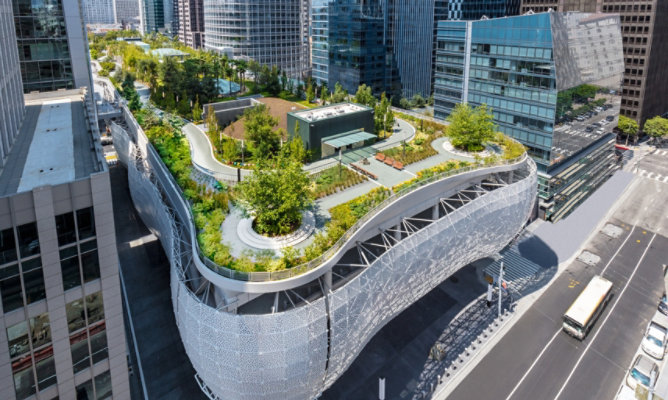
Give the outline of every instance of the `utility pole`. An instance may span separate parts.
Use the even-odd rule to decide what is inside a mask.
[[[504,271],[504,266],[503,261],[502,261],[500,266],[498,284],[499,295],[498,298],[498,317],[500,318],[502,314],[502,286]]]

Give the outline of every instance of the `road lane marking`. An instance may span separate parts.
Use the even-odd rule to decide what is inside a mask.
[[[534,361],[529,368],[515,386],[511,392],[506,398],[505,400],[509,400],[514,394],[521,385],[526,378],[550,346],[557,336],[562,330],[561,326],[556,332]],[[601,272],[600,275],[602,276],[607,269],[611,264],[614,259],[619,253],[629,239],[636,227],[634,224],[632,228],[623,242],[618,248],[617,250]]]
[[[562,329],[557,330],[546,346],[543,349],[536,359],[534,361],[526,372],[518,382],[511,392],[506,398],[505,400],[509,400],[514,394],[519,387],[530,373],[535,366],[559,334],[561,333]]]
[[[617,297],[609,312],[604,319],[581,355],[554,399],[557,400],[563,392],[572,376],[589,349],[594,342],[598,335],[609,318],[613,313],[616,306],[623,296],[624,293],[628,287],[639,267],[657,234],[655,233],[641,256],[630,277],[626,279],[626,283],[620,293]]]

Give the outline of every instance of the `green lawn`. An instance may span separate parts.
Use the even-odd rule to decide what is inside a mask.
[[[367,178],[345,167],[341,167],[340,174],[338,165],[315,174],[311,178],[312,182],[312,189],[317,199],[335,193],[340,189],[344,189],[360,183],[368,179]]]

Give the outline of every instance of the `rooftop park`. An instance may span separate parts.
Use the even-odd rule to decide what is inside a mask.
[[[223,243],[221,227],[233,207],[254,218],[253,227],[257,233],[269,237],[286,235],[301,225],[303,213],[318,199],[356,185],[366,179],[345,167],[337,166],[309,176],[302,167],[308,156],[299,137],[287,139],[266,105],[250,109],[244,117],[244,145],[215,131],[220,139],[216,147],[224,159],[231,160],[248,157],[253,161],[253,175],[236,186],[199,184],[193,171],[188,143],[180,129],[182,121],[166,114],[159,118],[152,109],[137,102],[133,81],[139,79],[151,85],[153,103],[171,113],[181,116],[201,117],[197,105],[221,99],[211,88],[210,82],[218,73],[244,83],[245,90],[257,90],[256,82],[244,80],[241,65],[213,54],[189,49],[156,35],[143,38],[152,47],[171,45],[192,55],[183,62],[173,62],[167,57],[161,64],[138,47],[136,51],[125,42],[116,41],[114,35],[91,38],[98,56],[103,53],[122,59],[122,69],[114,80],[121,93],[128,101],[134,115],[179,186],[192,212],[201,254],[220,266],[242,272],[277,271],[295,268],[300,272],[308,262],[320,263],[319,257],[327,257],[336,249],[345,233],[364,217],[394,194],[408,192],[426,180],[454,173],[462,168],[477,167],[520,156],[525,152],[521,145],[494,131],[490,110],[484,106],[474,109],[466,105],[458,106],[448,126],[404,116],[416,129],[417,133],[408,150],[401,147],[389,150],[398,159],[400,152],[417,157],[429,158],[428,149],[435,138],[447,136],[455,146],[475,152],[489,142],[495,142],[502,151],[501,156],[479,157],[472,161],[448,161],[421,171],[411,180],[391,188],[377,187],[351,200],[344,200],[328,210],[329,219],[304,248],[285,248],[279,253],[256,252],[233,256],[229,244]],[[388,137],[396,120],[388,98],[375,99],[368,87],[360,87],[352,100],[374,108],[374,127],[379,137]],[[321,97],[333,103],[347,100],[350,96],[337,84],[332,93],[321,87]],[[262,81],[262,71],[256,77],[262,91],[277,83],[274,78],[282,76],[272,69],[270,81]]]

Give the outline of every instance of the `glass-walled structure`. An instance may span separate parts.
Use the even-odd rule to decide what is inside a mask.
[[[204,14],[205,48],[211,50],[226,54],[231,58],[253,60],[263,65],[276,66],[293,78],[303,79],[309,69],[308,22],[308,0],[288,0],[284,1],[266,0],[204,0]]]
[[[330,0],[312,0],[310,12],[310,32],[309,36],[311,41],[311,69],[313,79],[320,85],[325,84],[329,85],[328,78],[329,58],[328,53],[329,49],[328,42],[329,29],[328,22],[328,4]]]
[[[14,18],[24,90],[27,93],[34,91],[48,91],[60,89],[71,89],[75,87],[62,0],[57,0],[13,0]]]
[[[541,199],[541,211],[546,219],[558,220],[568,214],[610,174],[613,163],[613,130],[619,113],[621,80],[624,68],[619,17],[615,15],[571,13],[545,13],[508,18],[467,22],[445,21],[439,23],[435,80],[435,117],[445,119],[457,103],[467,102],[472,105],[487,104],[492,108],[498,130],[523,142],[539,167],[539,195]]]
[[[447,20],[477,20],[484,16],[488,18],[497,18],[518,15],[520,7],[520,0],[448,0],[448,11]]]

